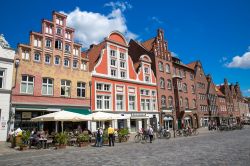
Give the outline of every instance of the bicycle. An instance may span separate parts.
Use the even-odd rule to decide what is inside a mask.
[[[168,130],[164,129],[161,130],[156,133],[157,138],[160,139],[164,138],[169,139],[171,138],[171,134]]]
[[[150,141],[149,135],[147,134],[142,133],[138,132],[137,135],[135,135],[134,139],[135,143],[139,143],[140,142],[145,143],[149,143]]]

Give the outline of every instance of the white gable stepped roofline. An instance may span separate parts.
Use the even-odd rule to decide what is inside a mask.
[[[101,77],[99,78],[104,78],[112,80],[120,81],[124,82],[137,83],[146,85],[155,86],[156,86],[156,83],[149,83],[137,80],[128,79],[124,79],[111,77],[105,74],[102,74],[93,72],[92,71],[91,76]]]

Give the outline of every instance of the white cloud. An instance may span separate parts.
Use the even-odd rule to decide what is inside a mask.
[[[162,21],[157,17],[153,16],[152,18],[151,16],[151,20],[157,22],[155,23],[161,24],[164,22]]]
[[[179,55],[177,53],[173,52],[171,52],[171,55],[174,57],[179,57]]]
[[[105,4],[105,6],[112,6],[112,12],[106,15],[103,14],[85,11],[81,11],[78,7],[75,10],[68,13],[62,12],[63,13],[67,15],[67,26],[71,27],[75,29],[75,40],[83,44],[83,48],[87,48],[92,44],[96,44],[100,42],[106,37],[107,37],[110,32],[115,30],[119,31],[124,34],[127,39],[134,38],[132,39],[137,38],[137,35],[128,30],[128,28],[126,24],[126,20],[123,14],[123,11],[129,8],[132,8],[132,6],[125,2],[125,3],[118,2],[114,3],[115,2],[110,2],[109,4]]]
[[[231,68],[239,68],[246,69],[250,69],[250,52],[245,52],[247,53],[243,53],[245,54],[241,56],[237,56],[233,57],[232,62],[228,63],[225,64],[226,67]]]
[[[118,2],[110,2],[103,5],[105,6],[112,7],[113,10],[118,9],[122,10],[120,11],[125,11],[127,9],[131,9],[132,7],[132,5],[127,2],[122,2],[116,1]]]

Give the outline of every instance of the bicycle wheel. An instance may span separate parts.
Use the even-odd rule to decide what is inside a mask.
[[[168,139],[172,138],[171,137],[171,133],[170,132],[166,132],[165,134],[165,138]]]
[[[138,143],[142,140],[141,135],[136,135],[134,138],[135,143]]]
[[[176,130],[175,133],[176,136],[181,136],[181,131],[180,130]]]
[[[144,141],[147,143],[151,142],[150,141],[150,139],[149,135],[145,135],[144,137]]]

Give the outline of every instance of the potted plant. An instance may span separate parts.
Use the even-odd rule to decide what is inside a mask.
[[[79,135],[78,134],[77,141],[79,143],[79,147],[83,147],[89,145],[89,138],[90,140],[89,134],[83,133]]]
[[[55,135],[55,139],[57,144],[57,148],[62,149],[66,148],[66,145],[68,141],[68,134],[64,132],[60,132],[62,133],[58,133]]]
[[[126,142],[128,140],[129,136],[129,132],[128,128],[123,128],[125,129],[120,129],[118,132],[119,143],[120,142]]]
[[[106,128],[103,132],[103,144],[108,144],[108,130]]]
[[[22,134],[21,138],[21,142],[19,146],[20,146],[20,150],[27,150],[28,145],[30,136],[31,136],[31,132],[29,131],[23,131]]]

